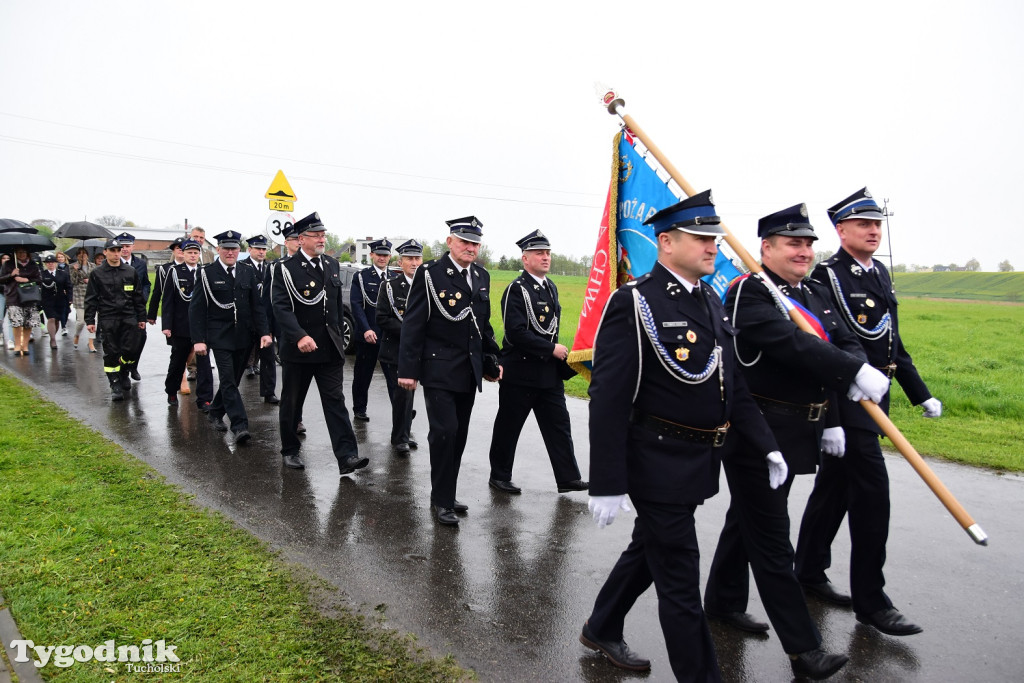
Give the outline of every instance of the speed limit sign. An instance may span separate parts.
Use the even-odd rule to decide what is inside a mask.
[[[266,224],[266,232],[270,239],[277,245],[284,245],[285,239],[284,232],[286,228],[290,228],[294,221],[292,214],[285,212],[276,211],[271,213]]]

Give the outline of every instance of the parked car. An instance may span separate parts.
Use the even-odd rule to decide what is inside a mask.
[[[344,262],[339,264],[340,275],[342,282],[343,296],[344,300],[343,305],[343,336],[346,353],[354,353],[354,321],[351,308],[350,297],[350,292],[353,280],[356,274],[367,266]]]

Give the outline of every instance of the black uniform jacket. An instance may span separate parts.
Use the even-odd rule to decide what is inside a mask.
[[[187,265],[183,263],[168,268],[168,274],[162,289],[161,322],[161,330],[171,330],[172,337],[191,337],[189,315],[190,302],[199,270],[190,271]],[[172,341],[167,339],[168,345]]]
[[[253,269],[260,295],[261,303],[268,321],[268,328],[272,335],[276,335],[276,328],[274,323],[271,293],[272,279],[272,262],[265,260],[258,267],[255,261],[250,258],[241,262]]]
[[[795,474],[813,473],[820,459],[820,434],[825,425],[837,426],[839,422],[837,399],[845,400],[846,392],[866,358],[856,336],[837,311],[826,288],[816,282],[804,279],[798,292],[766,267],[765,272],[784,294],[802,304],[817,317],[832,342],[826,341],[800,330],[777,305],[767,287],[753,276],[738,281],[731,287],[726,300],[726,310],[738,332],[735,349],[751,394],[766,398],[768,406],[779,406],[771,401],[804,405],[829,401],[829,412],[820,416],[819,422],[810,422],[807,415],[787,415],[766,408],[765,416],[775,435],[791,472]]]
[[[399,357],[399,351],[403,319],[411,286],[408,282],[404,273],[400,274],[387,280],[380,288],[376,309],[376,324],[380,331],[378,360],[382,363],[397,365]]]
[[[303,254],[297,252],[294,256],[278,261],[275,265],[272,294],[275,320],[282,362],[313,363],[344,362],[344,345],[341,324],[343,305],[342,286],[338,262],[329,256],[321,256],[322,273],[317,273]],[[318,348],[310,353],[299,352],[297,343],[304,336],[312,336]],[[303,302],[317,299],[321,292],[325,293],[323,299],[314,304]]]
[[[190,332],[194,343],[205,343],[209,348],[221,350],[243,350],[251,347],[253,336],[269,335],[267,320],[259,298],[259,289],[252,267],[235,265],[233,280],[228,274],[222,261],[218,260],[198,270],[189,310]],[[234,308],[220,307],[234,303]],[[217,301],[210,301],[211,296]]]
[[[880,261],[873,259],[873,269],[867,272],[846,250],[840,249],[833,257],[819,264],[813,274],[813,278],[830,288],[834,305],[859,337],[870,364],[882,370],[891,363],[896,364],[895,377],[912,403],[916,406],[932,396],[919,374],[899,335],[896,297],[889,273]],[[880,433],[880,429],[861,407],[849,400],[840,400],[840,419],[843,424]],[[889,406],[888,392],[880,405],[887,413]],[[888,326],[882,323],[887,313],[890,317]]]
[[[375,307],[378,305],[382,282],[375,267],[371,266],[361,270],[355,275],[350,288],[350,302],[355,328],[356,341],[362,342],[364,333],[372,329],[379,337],[381,331],[377,323]]]
[[[105,261],[90,274],[85,297],[85,320],[87,325],[96,323],[97,317],[100,321],[107,320],[122,320],[137,323],[146,321],[146,303],[136,270],[122,261],[117,267],[112,267]]]
[[[777,449],[775,439],[748,390],[734,357],[733,338],[736,333],[715,291],[705,283],[700,284],[708,310],[684,288],[673,274],[658,262],[649,274],[616,290],[608,300],[595,342],[590,395],[591,496],[629,494],[634,497],[661,503],[698,504],[718,492],[721,448],[662,436],[631,421],[631,414],[642,414],[697,429],[712,429],[731,421],[730,440],[734,430],[765,455]],[[704,373],[716,345],[721,347],[721,365],[699,383],[691,383],[693,376]],[[633,293],[638,292],[646,301],[647,309],[638,312]],[[680,374],[679,369],[691,375],[689,382]]]
[[[496,375],[498,349],[490,322],[490,284],[488,271],[471,263],[472,290],[447,253],[443,257],[423,265],[417,270],[408,299],[400,345],[398,377],[418,380],[423,386],[461,392],[481,390],[484,371],[490,376]],[[453,321],[448,318],[464,316],[460,321]]]
[[[143,256],[132,254],[129,265],[135,269],[139,277],[139,281],[141,285],[141,291],[144,302],[148,301],[151,287],[148,275],[148,260]]]
[[[159,307],[163,298],[163,291],[167,281],[170,271],[177,265],[174,261],[158,265],[155,269],[154,282],[148,305],[148,319],[156,321]]]
[[[40,276],[40,281],[42,300],[42,307],[46,310],[54,310],[71,300],[72,287],[69,274],[66,270],[57,269],[51,273],[48,268],[43,267]]]
[[[533,276],[524,271],[504,291],[501,302],[504,331],[501,359],[504,383],[545,388],[559,387],[562,382],[575,374],[565,362],[554,358],[552,353],[557,342],[561,311],[557,289],[553,281],[546,277],[546,287],[542,287]]]

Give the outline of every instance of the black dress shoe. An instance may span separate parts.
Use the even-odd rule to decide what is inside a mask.
[[[417,442],[413,440],[409,440],[407,443],[409,447],[413,449],[417,449],[418,448],[418,444]]]
[[[244,444],[250,440],[251,436],[248,430],[242,429],[237,432],[233,432],[235,436],[235,440],[236,444],[240,445]]]
[[[923,631],[921,627],[909,621],[896,608],[889,608],[867,615],[857,614],[856,619],[860,622],[871,626],[888,635],[901,636],[917,634]]]
[[[452,509],[456,512],[467,512],[469,508],[466,504],[462,503],[455,499]]]
[[[368,422],[370,419],[365,412],[354,412],[354,418],[359,421]]]
[[[305,434],[307,430],[306,429],[303,423],[301,421],[297,423],[296,433],[299,434]]]
[[[408,443],[400,443],[395,445],[395,448],[398,453],[403,455],[407,455],[410,453],[410,449]]]
[[[142,378],[137,369],[133,367],[130,371],[130,375],[133,380],[136,381],[141,381]]]
[[[186,377],[186,381],[196,381],[197,377],[197,373],[193,371],[189,371]]]
[[[581,480],[574,480],[557,484],[557,489],[559,493],[579,491],[585,491],[589,489],[589,482]]]
[[[208,414],[208,419],[211,425],[216,431],[221,432],[225,432],[229,429],[223,422],[221,417],[215,417],[211,414]]]
[[[515,485],[510,481],[497,480],[492,478],[493,479],[489,479],[489,486],[494,489],[511,494],[521,494],[521,489]]]
[[[177,406],[179,402],[175,394],[167,394],[167,402],[169,406]]]
[[[459,524],[459,520],[453,509],[440,506],[434,506],[435,518],[441,525],[456,526]]]
[[[263,398],[265,403],[272,404],[280,404],[280,399],[276,395],[272,394]]]
[[[596,638],[589,629],[589,624],[585,622],[579,640],[585,646],[593,650],[602,652],[609,662],[620,668],[636,671],[646,671],[650,669],[650,661],[631,651],[624,640],[614,641],[603,641]]]
[[[847,663],[849,658],[842,654],[830,654],[819,648],[791,657],[791,666],[795,676],[815,680],[825,679],[835,674]]]
[[[252,366],[248,366],[246,369],[246,376],[251,379],[252,378],[256,377],[256,372]]]
[[[719,613],[705,609],[705,612],[709,618],[716,620],[743,631],[751,633],[766,633],[770,628],[768,623],[757,621],[752,615],[742,612],[727,612]]]
[[[289,468],[302,470],[305,466],[299,455],[285,455],[283,458],[283,465]]]
[[[801,583],[804,590],[805,594],[809,593],[827,602],[841,606],[848,606],[852,604],[851,597],[838,591],[831,582],[826,580],[824,583]]]
[[[350,474],[356,470],[365,467],[368,463],[368,458],[364,457],[361,458],[357,455],[351,455],[339,463],[340,473],[342,475]]]
[[[208,414],[210,410],[211,405],[211,401],[205,401],[201,402],[196,402],[201,412]]]

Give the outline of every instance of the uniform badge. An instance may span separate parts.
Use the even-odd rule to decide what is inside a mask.
[[[454,299],[449,299],[448,303],[450,307],[454,307],[456,304],[456,300]]]
[[[548,306],[545,306],[544,309],[545,313],[549,312],[549,310],[550,310]]]
[[[398,314],[400,315],[404,315],[405,312],[404,309],[398,309]]]
[[[860,324],[865,324],[867,321],[867,315],[862,313],[857,315],[857,322]]]
[[[445,298],[446,294],[446,290],[442,290],[438,295],[441,299]]]
[[[869,308],[873,308],[875,306],[875,302],[871,299],[870,298],[866,299],[865,303]]]
[[[312,279],[309,284],[310,287],[315,287],[316,284],[314,280],[313,282]]]
[[[183,294],[185,291],[185,286],[181,286],[180,289],[180,290]]]
[[[862,267],[857,264],[853,264],[850,268],[852,274],[858,277],[862,275],[863,271]]]
[[[454,274],[454,273],[453,269],[449,268],[447,268],[446,271],[449,276],[453,276]]]
[[[545,316],[541,315],[542,316],[538,316],[538,318],[539,322],[543,323],[545,320]]]
[[[458,300],[460,300],[462,296],[460,291],[455,293],[455,298]]]
[[[675,352],[676,359],[680,361],[684,361],[688,360],[689,354],[689,349],[682,347],[678,347]]]
[[[697,339],[697,335],[693,330],[689,330],[686,335],[687,341],[691,343],[695,343]]]
[[[311,295],[310,290],[306,289],[308,290],[304,290],[303,294],[305,297],[309,297]]]

